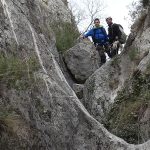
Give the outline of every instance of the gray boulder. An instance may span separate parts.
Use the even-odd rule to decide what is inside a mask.
[[[65,53],[64,55],[65,61],[69,70],[70,70],[73,75],[78,82],[83,82],[99,68],[100,59],[98,53],[93,45],[90,41],[83,41],[77,44],[66,52]]]

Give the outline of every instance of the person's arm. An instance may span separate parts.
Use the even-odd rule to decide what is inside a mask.
[[[111,45],[113,43],[113,40],[112,29],[109,25],[108,30],[108,40]]]
[[[93,29],[89,30],[86,34],[85,32],[84,36],[86,38],[89,36],[93,36],[93,32],[94,34]]]
[[[105,29],[106,28],[102,28],[102,31],[105,37],[105,41],[108,42],[109,41],[108,36]]]
[[[114,28],[115,34],[115,40],[119,40],[121,37],[121,32],[119,28],[119,25],[115,24]]]

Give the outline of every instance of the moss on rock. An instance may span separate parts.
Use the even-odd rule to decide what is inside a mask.
[[[139,53],[140,54],[138,49],[136,48],[134,48],[130,50],[129,53],[129,57],[131,61],[138,61],[139,57]]]

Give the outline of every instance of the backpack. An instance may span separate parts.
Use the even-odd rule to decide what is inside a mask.
[[[120,32],[121,32],[121,36],[119,41],[120,41],[121,44],[125,44],[127,37],[127,36],[124,31],[123,27],[119,24],[118,24]]]
[[[98,43],[97,39],[95,38],[96,32],[96,30],[100,29],[102,32],[103,34],[103,30],[101,29],[102,27],[98,28],[94,28],[93,31],[94,29],[94,36],[93,34],[92,39],[95,46],[97,42]]]

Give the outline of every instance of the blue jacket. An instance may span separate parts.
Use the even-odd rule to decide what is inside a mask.
[[[105,29],[103,29],[105,28],[101,26],[99,27],[95,28],[97,27],[95,27],[90,30],[86,33],[85,32],[84,37],[86,37],[91,36],[92,38],[93,40],[94,38],[93,42],[95,43],[104,44],[108,42],[108,36]]]

